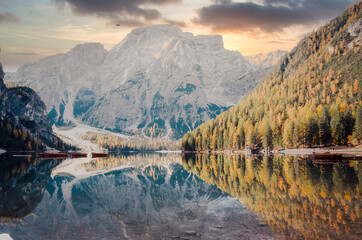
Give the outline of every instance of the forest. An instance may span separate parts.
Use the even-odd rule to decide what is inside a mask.
[[[9,150],[15,150],[20,151],[18,150],[35,151],[42,151],[45,149],[45,145],[63,151],[71,150],[75,150],[76,148],[70,145],[65,143],[58,137],[54,136],[52,141],[45,139],[41,139],[36,137],[29,131],[25,128],[17,126],[13,124],[13,120],[11,117],[10,120],[4,119],[0,119],[0,147]]]
[[[39,150],[42,148],[42,144],[40,140],[33,137],[25,128],[21,129],[14,126],[9,122],[8,121],[4,121],[0,119],[0,146],[11,150],[16,150],[20,149],[25,150]]]
[[[180,141],[167,139],[164,139],[160,137],[154,137],[146,138],[137,136],[133,136],[128,138],[123,138],[110,134],[88,133],[84,138],[102,147],[111,151],[137,151],[135,152],[142,151],[146,152],[161,151],[165,150],[168,151],[180,151]]]
[[[215,118],[201,125],[194,130],[185,134],[182,140],[182,151],[188,151],[221,150],[260,149],[296,148],[301,147],[340,145],[359,145],[362,138],[362,89],[361,78],[362,74],[361,63],[361,43],[352,29],[360,24],[362,3],[360,2],[350,7],[340,16],[336,18],[307,37],[303,38],[291,52],[285,55],[264,81],[260,84],[238,104]]]
[[[282,156],[272,157],[264,155],[264,157],[254,156],[247,157],[242,155],[235,155],[183,154],[182,163],[185,169],[193,173],[200,178],[237,198],[260,217],[273,232],[281,237],[286,236],[290,239],[343,239],[347,234],[350,239],[358,239],[360,234],[361,206],[359,201],[362,179],[362,162],[351,162],[332,165],[318,165],[308,160],[297,157]]]

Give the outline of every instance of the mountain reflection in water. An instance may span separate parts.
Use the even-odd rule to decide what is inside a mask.
[[[14,159],[4,156],[0,160],[0,233],[9,233],[13,239],[168,239],[176,238],[199,239],[275,239],[270,229],[237,199],[222,191],[216,185],[211,185],[183,168],[181,155],[173,154],[138,154],[134,155],[113,155],[108,158],[91,159],[42,160],[34,158]]]
[[[231,156],[219,155],[184,155],[182,163],[185,169],[193,173],[201,179],[239,199],[252,211],[265,221],[275,234],[282,239],[362,239],[361,206],[362,162],[347,162],[331,165],[315,165],[310,160],[293,157],[280,156],[276,157],[247,157],[240,155]]]
[[[25,158],[10,158],[2,156],[0,160],[0,215],[3,219],[10,218],[22,218],[30,214],[43,198],[45,186],[49,183],[48,182],[52,169],[63,160],[51,159],[43,161],[30,156]]]

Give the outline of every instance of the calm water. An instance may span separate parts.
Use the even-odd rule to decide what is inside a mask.
[[[14,239],[362,239],[361,204],[362,162],[349,162],[332,165],[317,165],[308,160],[291,157],[255,157],[214,155],[134,154],[136,155],[115,155],[101,159],[84,159],[42,160],[31,157],[13,158],[2,156],[0,160],[0,233],[7,233]]]

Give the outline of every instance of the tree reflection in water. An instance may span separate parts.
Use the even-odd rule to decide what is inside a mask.
[[[192,172],[203,180],[215,185],[222,190],[239,199],[267,223],[276,234],[283,238],[328,239],[361,239],[361,203],[360,194],[362,179],[362,162],[347,162],[331,165],[315,165],[309,160],[296,157],[279,156],[275,157],[258,157],[254,156],[248,157],[241,155],[183,155],[183,165],[185,169]]]
[[[14,164],[14,159],[7,159],[9,166],[1,165],[5,170],[0,172],[0,233],[7,233],[14,239],[105,239],[170,239],[174,237],[182,239],[275,239],[270,229],[266,226],[237,199],[202,180],[182,167],[180,154],[132,154],[130,155],[112,155],[107,158],[89,159],[66,159],[60,163],[56,160],[27,160]]]

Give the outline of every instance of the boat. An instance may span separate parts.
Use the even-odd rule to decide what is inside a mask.
[[[37,156],[41,158],[47,159],[50,158],[67,158],[68,156],[68,154],[66,153],[39,153]]]
[[[109,156],[108,155],[108,153],[92,153],[92,158],[105,157]]]
[[[86,158],[87,157],[87,153],[72,153],[71,156],[71,158]]]
[[[333,154],[328,152],[326,153],[313,153],[313,159],[316,160],[328,159],[331,160],[341,160],[342,158],[342,154],[333,153]]]

